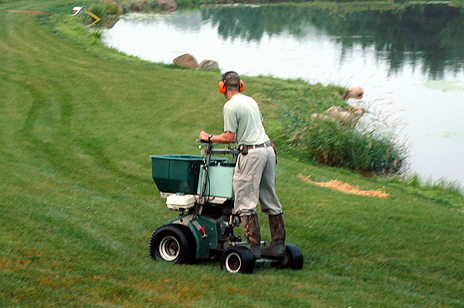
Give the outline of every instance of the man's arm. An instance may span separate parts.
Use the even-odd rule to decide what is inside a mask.
[[[222,144],[233,143],[235,140],[235,133],[229,132],[231,131],[227,131],[220,135],[213,135],[210,140],[211,142],[218,143],[224,143]],[[203,140],[208,140],[209,138],[209,134],[203,131],[200,134],[200,139]]]

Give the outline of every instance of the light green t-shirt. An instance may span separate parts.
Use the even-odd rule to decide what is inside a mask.
[[[225,104],[223,109],[224,121],[224,131],[229,131],[236,134],[235,137],[236,144],[255,145],[262,144],[271,141],[265,132],[263,124],[263,119],[256,101],[250,97],[240,94],[236,94]]]

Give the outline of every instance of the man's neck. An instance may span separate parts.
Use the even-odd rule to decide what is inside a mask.
[[[233,91],[227,90],[227,92],[225,94],[227,99],[229,100],[234,96],[240,93],[237,91]]]

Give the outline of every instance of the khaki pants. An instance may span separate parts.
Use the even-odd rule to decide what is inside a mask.
[[[233,186],[235,194],[235,212],[241,216],[247,216],[256,213],[256,208],[259,200],[262,212],[271,215],[277,215],[282,213],[282,207],[275,192],[276,182],[275,168],[276,158],[273,148],[270,146],[252,149],[249,149],[247,155],[240,154],[235,168],[235,172],[233,180]]]

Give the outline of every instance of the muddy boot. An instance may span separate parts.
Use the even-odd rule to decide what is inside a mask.
[[[241,216],[242,225],[244,232],[244,234],[247,240],[247,245],[251,250],[255,259],[259,259],[261,256],[260,245],[261,239],[259,222],[257,214],[246,216]]]
[[[283,217],[283,213],[276,215],[269,215],[269,219],[271,235],[271,242],[269,246],[265,247],[260,251],[263,257],[279,258],[283,258],[285,255],[285,251],[286,249],[285,244],[286,232],[285,225]]]

